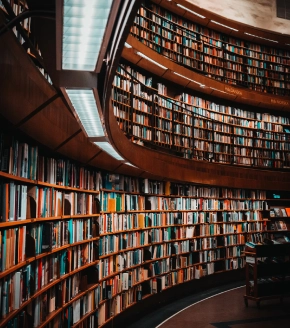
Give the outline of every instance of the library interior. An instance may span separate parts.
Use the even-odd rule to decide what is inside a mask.
[[[212,327],[255,328],[290,327],[290,2],[285,0],[218,0],[121,0],[0,0],[0,328],[135,328]]]

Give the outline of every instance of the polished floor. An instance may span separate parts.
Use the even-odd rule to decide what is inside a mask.
[[[290,298],[286,298],[281,302],[277,300],[262,301],[259,309],[254,301],[249,301],[247,308],[245,305],[243,296],[245,291],[245,287],[237,284],[232,284],[224,287],[209,290],[201,295],[192,296],[182,299],[155,311],[151,314],[127,327],[130,328],[218,328],[282,328],[290,327]]]

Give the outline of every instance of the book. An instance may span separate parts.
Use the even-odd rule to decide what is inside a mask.
[[[281,213],[279,208],[274,208],[274,212],[276,217],[282,216],[281,215]]]
[[[248,241],[244,244],[248,247],[253,248],[257,247],[256,246],[256,244],[252,242]]]
[[[288,218],[289,216],[290,218],[290,208],[285,208],[285,210]]]
[[[53,223],[51,222],[45,222],[43,223],[42,232],[42,252],[48,252],[52,250],[53,240],[54,240],[53,231]]]
[[[287,217],[287,214],[285,208],[281,208],[281,214],[283,217]]]

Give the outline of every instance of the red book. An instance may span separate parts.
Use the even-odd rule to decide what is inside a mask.
[[[38,265],[38,290],[42,289],[41,288],[42,276],[42,261],[40,258]]]
[[[286,213],[289,218],[290,216],[290,208],[285,208]]]

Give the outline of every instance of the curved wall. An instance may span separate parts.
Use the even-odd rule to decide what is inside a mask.
[[[285,19],[278,18],[276,14],[276,0],[261,0],[257,1],[247,0],[239,1],[241,0],[221,0],[217,1],[205,0],[186,0],[190,3],[195,5],[199,7],[215,13],[235,21],[254,26],[258,28],[274,31],[279,33],[290,34],[290,21]]]

